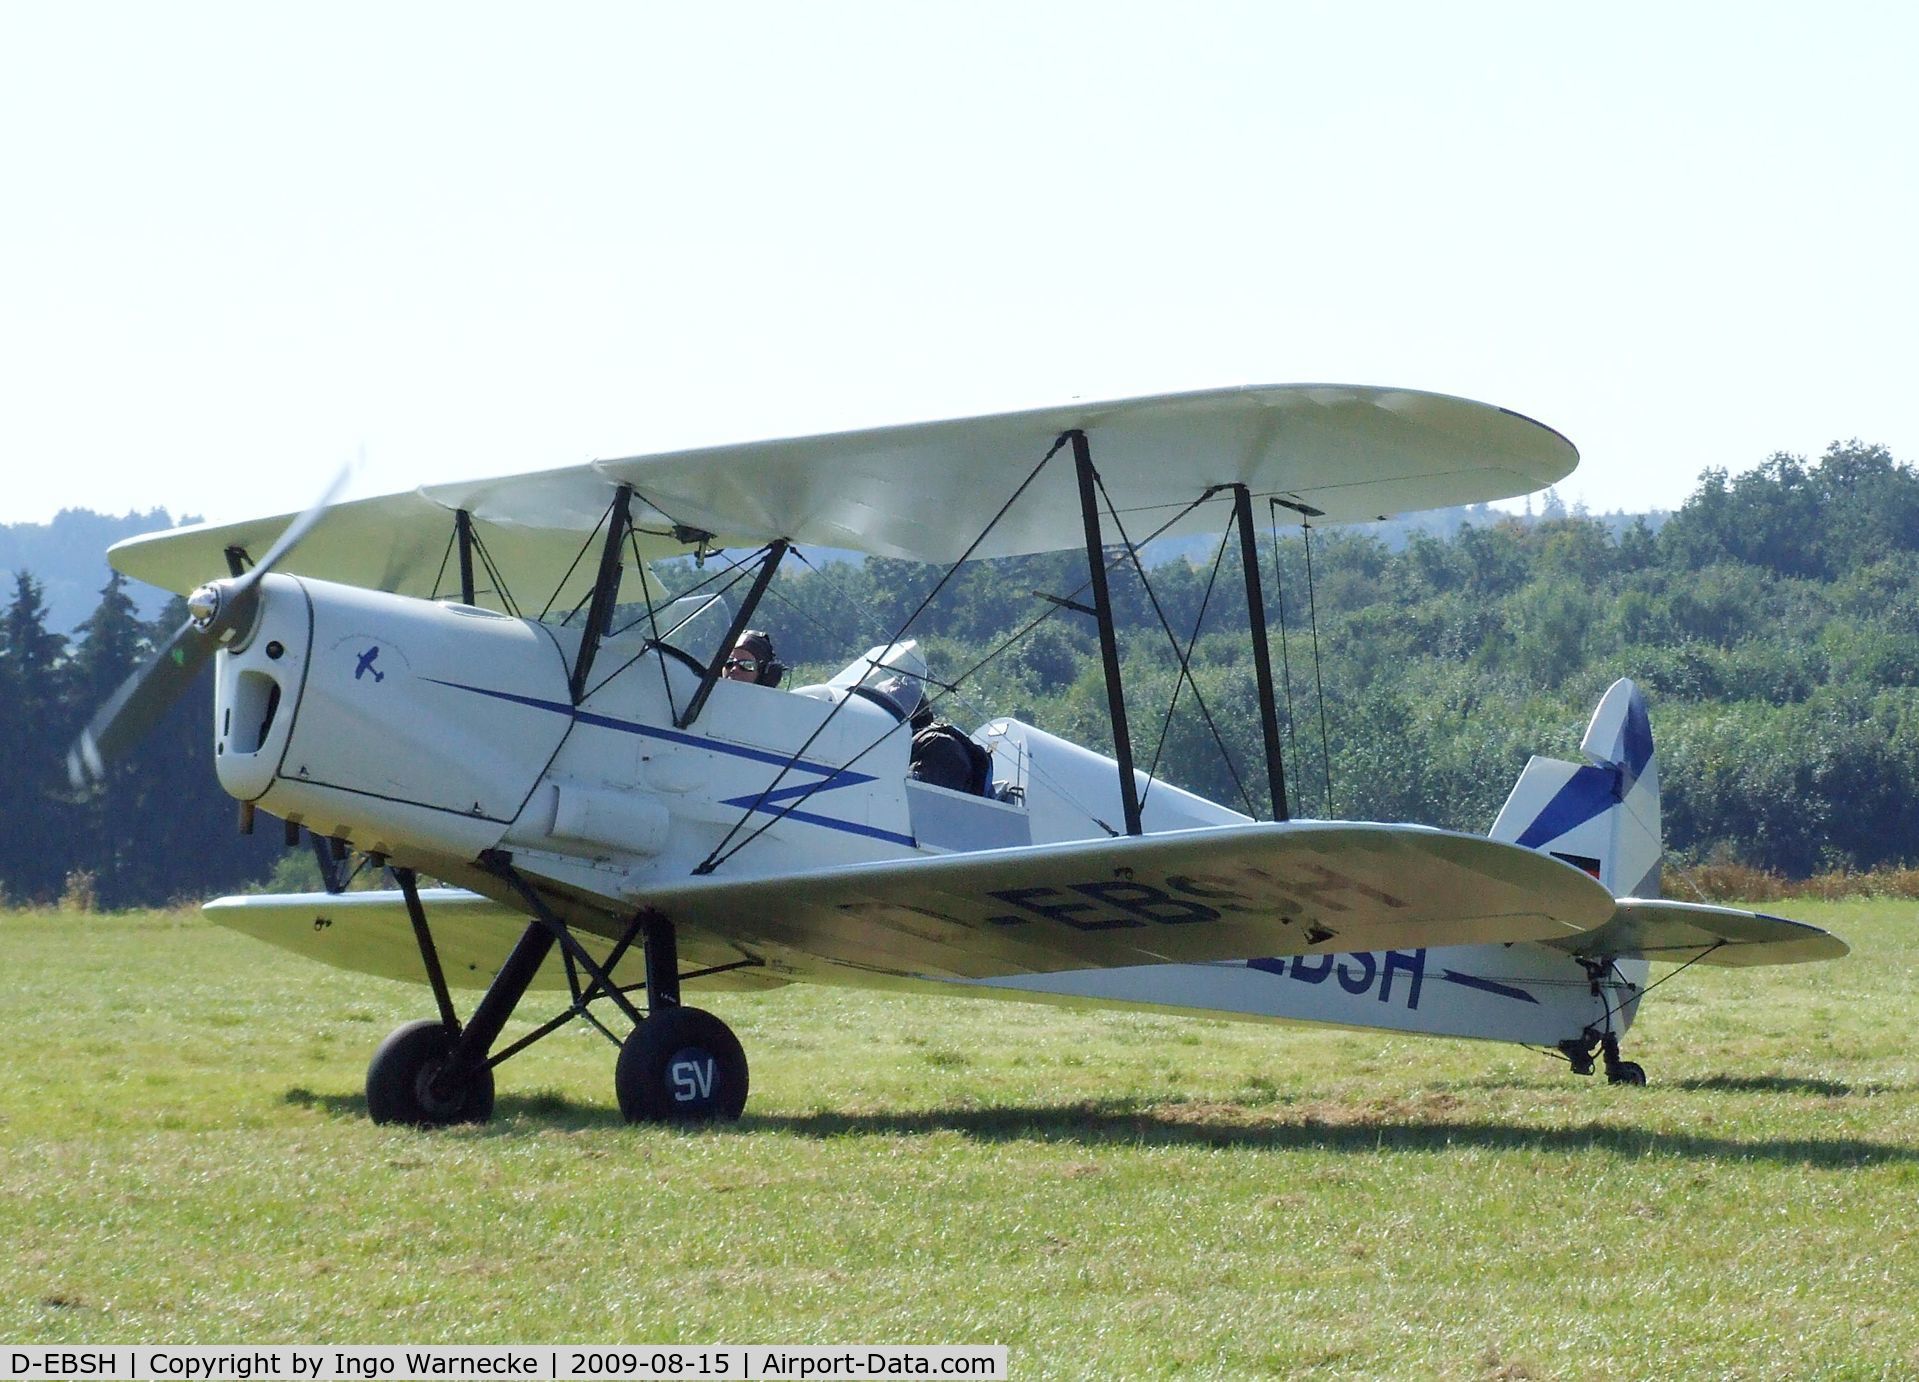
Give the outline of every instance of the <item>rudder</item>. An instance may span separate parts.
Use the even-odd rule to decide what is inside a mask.
[[[1489,833],[1489,837],[1544,852],[1589,872],[1618,897],[1658,898],[1663,851],[1657,760],[1643,695],[1631,680],[1620,678],[1600,700],[1581,743],[1586,766],[1535,755],[1523,770]]]

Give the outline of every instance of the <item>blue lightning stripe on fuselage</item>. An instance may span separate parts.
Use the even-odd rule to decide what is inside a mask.
[[[769,804],[774,798],[742,797],[724,800],[721,804],[755,812],[774,815],[791,820],[915,848],[918,844],[914,837],[876,827],[838,819],[775,804]]]
[[[1539,1000],[1529,992],[1520,988],[1484,978],[1447,969],[1442,971],[1439,976],[1444,981],[1504,997],[1537,1005]]]
[[[791,799],[874,781],[876,776],[845,768],[819,764],[666,728],[581,710],[569,703],[434,678],[422,679],[442,686],[572,717],[586,724],[753,761],[783,769],[789,767],[817,775],[821,780],[724,800],[720,804],[754,812],[778,815],[798,822],[911,847],[918,845],[913,836],[781,805]]]

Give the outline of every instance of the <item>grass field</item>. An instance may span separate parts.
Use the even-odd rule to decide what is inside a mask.
[[[390,1026],[433,1010],[427,990],[317,969],[182,914],[0,916],[0,1031],[0,1342],[968,1342],[1008,1344],[1016,1377],[1138,1374],[1504,1377],[1871,1377],[1919,1375],[1919,1058],[1919,903],[1802,901],[1785,910],[1847,936],[1856,953],[1838,964],[1745,972],[1690,971],[1649,999],[1626,1050],[1649,1068],[1648,1089],[1614,1088],[1519,1047],[816,990],[710,1000],[746,1042],[755,1084],[746,1119],[727,1131],[629,1130],[612,1107],[612,1046],[577,1026],[501,1069],[499,1120],[486,1128],[427,1134],[371,1127],[360,1093],[366,1057]]]

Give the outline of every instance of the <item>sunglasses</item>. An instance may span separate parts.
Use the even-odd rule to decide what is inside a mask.
[[[756,673],[759,669],[759,661],[752,657],[730,657],[724,664],[727,670],[740,669]]]

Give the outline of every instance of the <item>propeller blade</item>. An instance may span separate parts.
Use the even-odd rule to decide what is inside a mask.
[[[260,581],[314,528],[346,484],[351,469],[343,466],[333,477],[320,497],[290,524],[256,564],[239,578],[216,582],[195,592],[191,603],[200,607],[147,664],[130,675],[93,717],[69,751],[68,776],[76,792],[104,780],[108,762],[122,754],[154,726],[231,632],[250,624],[259,601],[254,592]]]
[[[294,520],[258,561],[241,577],[233,593],[236,597],[249,590],[299,543],[317,524],[345,486],[350,474],[350,467],[342,467],[335,474],[320,497]]]
[[[154,657],[127,678],[87,724],[68,754],[68,776],[76,791],[105,779],[107,762],[125,752],[156,723],[191,682],[220,644],[219,633],[203,630],[191,618],[182,624]]]

